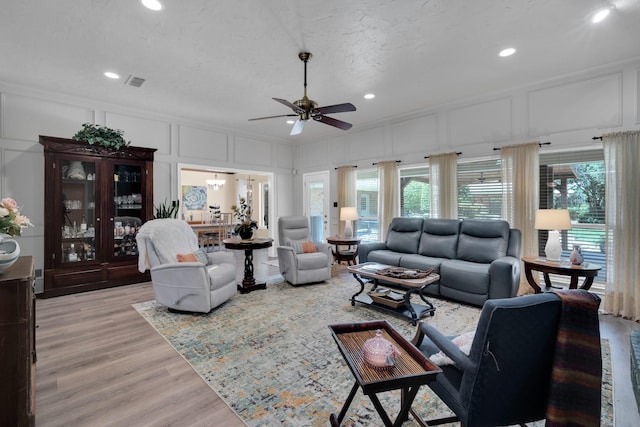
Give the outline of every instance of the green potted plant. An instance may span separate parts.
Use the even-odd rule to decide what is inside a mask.
[[[249,239],[253,236],[253,231],[258,228],[256,221],[251,219],[251,207],[247,203],[245,198],[239,196],[239,204],[231,206],[231,208],[237,221],[232,232],[236,235],[239,235],[243,239]]]
[[[124,132],[119,129],[115,130],[104,126],[88,123],[84,123],[81,130],[76,133],[72,138],[72,139],[85,142],[90,145],[98,145],[103,147],[112,149],[117,151],[121,148],[129,145],[131,141],[126,141],[123,136]]]
[[[180,203],[179,200],[168,202],[166,200],[158,206],[154,206],[156,212],[155,219],[162,218],[176,218],[179,211],[179,207]]]

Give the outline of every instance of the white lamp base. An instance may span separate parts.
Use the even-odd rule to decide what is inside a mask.
[[[559,232],[556,230],[549,230],[548,237],[545,248],[545,253],[547,260],[552,261],[560,261],[562,253],[562,249],[561,245]]]
[[[353,237],[353,233],[352,222],[351,220],[345,220],[344,235],[345,238],[350,239]]]

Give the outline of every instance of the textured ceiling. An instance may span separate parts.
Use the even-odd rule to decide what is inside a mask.
[[[67,94],[206,123],[243,134],[297,141],[339,136],[343,131],[318,123],[309,123],[300,136],[288,137],[290,126],[281,119],[248,122],[248,118],[291,113],[286,107],[270,99],[276,97],[294,101],[303,96],[303,65],[296,55],[304,49],[314,54],[308,65],[308,96],[322,106],[352,101],[358,111],[333,115],[354,125],[350,133],[380,120],[399,118],[470,98],[520,87],[596,67],[640,57],[640,0],[614,1],[616,8],[607,20],[595,26],[589,22],[592,13],[607,3],[595,0],[399,0],[395,1],[223,0],[163,0],[166,6],[161,13],[148,11],[136,0],[0,0],[0,81]],[[147,79],[140,89],[123,84],[129,74]],[[510,58],[498,58],[498,51],[511,45],[519,50]],[[118,72],[123,78],[114,82],[101,74],[108,69]],[[378,95],[371,102],[363,99],[367,91]]]

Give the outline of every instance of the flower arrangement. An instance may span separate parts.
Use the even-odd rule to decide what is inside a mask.
[[[250,232],[258,228],[256,221],[251,219],[252,210],[250,206],[248,206],[246,199],[240,196],[239,197],[239,205],[235,205],[231,206],[231,210],[232,210],[237,221],[235,225],[233,230],[234,234],[239,234],[241,230],[247,230]]]
[[[16,201],[11,198],[3,198],[0,202],[0,234],[7,234],[11,236],[20,236],[22,232],[22,229],[33,225],[27,217],[20,214]]]

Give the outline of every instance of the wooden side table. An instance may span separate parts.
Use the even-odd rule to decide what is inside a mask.
[[[238,290],[242,293],[248,293],[254,290],[266,289],[266,283],[256,283],[254,276],[253,254],[253,250],[267,248],[272,246],[273,239],[269,238],[258,238],[251,240],[243,240],[239,238],[232,238],[223,240],[225,247],[232,250],[244,250],[245,254],[244,271],[244,277],[241,285],[238,285]]]
[[[335,249],[332,250],[334,259],[339,265],[343,261],[347,261],[347,265],[355,265],[356,261],[355,261],[358,254],[358,246],[361,240],[357,238],[350,238],[330,237],[326,239],[328,243],[334,245]],[[340,246],[346,246],[349,248],[345,250],[340,250]]]
[[[569,289],[578,289],[578,277],[585,277],[580,289],[589,290],[598,272],[602,267],[596,264],[584,262],[580,265],[576,265],[572,264],[568,261],[551,261],[538,257],[529,256],[521,258],[524,264],[525,275],[529,284],[536,293],[543,293],[542,288],[535,282],[532,272],[537,271],[542,272],[546,286],[545,290],[549,290],[552,286],[549,276],[549,274],[556,274],[570,277]]]
[[[386,320],[347,324],[329,325],[332,335],[343,357],[355,379],[355,383],[339,414],[331,413],[330,418],[331,427],[339,427],[359,387],[363,393],[369,397],[385,426],[400,426],[407,419],[410,412],[421,425],[427,425],[411,408],[414,399],[421,386],[435,380],[437,374],[443,372],[440,368],[432,363],[429,359],[399,333]],[[364,362],[363,351],[363,346],[366,340],[375,336],[376,330],[382,330],[384,338],[393,343],[400,352],[393,367],[382,369],[372,368]],[[401,408],[396,420],[392,422],[376,394],[397,389],[401,389]]]

